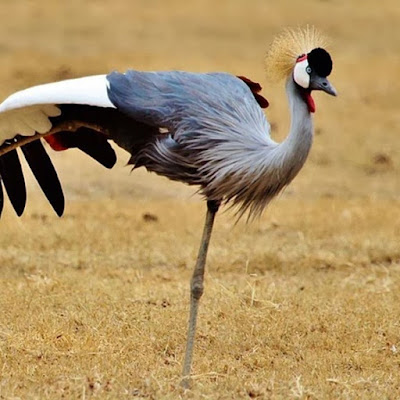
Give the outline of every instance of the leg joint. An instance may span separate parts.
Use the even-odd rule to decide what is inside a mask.
[[[208,210],[214,213],[216,213],[218,210],[220,205],[220,201],[214,200],[208,200],[207,203]]]
[[[204,289],[203,282],[197,281],[192,280],[191,285],[191,295],[193,299],[199,300],[201,297],[203,293]]]

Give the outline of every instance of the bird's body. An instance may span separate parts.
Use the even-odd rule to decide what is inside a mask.
[[[277,143],[271,139],[269,124],[251,89],[241,78],[225,73],[197,74],[177,71],[165,72],[142,72],[130,70],[125,74],[115,73],[65,81],[34,87],[12,95],[0,105],[0,140],[9,139],[10,132],[26,136],[44,134],[63,123],[75,121],[82,125],[81,129],[90,129],[89,124],[99,125],[101,133],[91,129],[94,141],[96,134],[113,141],[131,154],[130,163],[136,167],[144,166],[150,171],[190,185],[198,185],[201,193],[208,199],[232,203],[241,207],[240,213],[250,209],[250,213],[256,215],[262,212],[267,203],[292,180],[304,163],[312,143],[312,120],[306,106],[290,80],[287,85],[293,120],[291,133],[283,143]],[[61,133],[47,136],[48,141],[55,150],[63,150],[69,147]]]
[[[181,72],[145,73],[131,71],[126,75],[110,74],[110,98],[119,110],[126,110],[126,114],[141,122],[155,125],[159,128],[163,128],[163,134],[150,135],[140,151],[135,140],[126,149],[133,155],[131,161],[133,165],[144,165],[149,170],[172,179],[194,185],[199,185],[201,193],[209,200],[230,201],[243,207],[243,211],[249,207],[251,212],[260,212],[267,202],[289,182],[299,170],[306,159],[298,154],[307,154],[308,150],[296,147],[311,144],[312,126],[310,117],[308,117],[309,124],[303,124],[301,132],[293,132],[290,142],[280,145],[271,139],[269,125],[262,110],[248,86],[240,79],[234,76],[222,73],[204,74],[194,74]],[[294,104],[294,113],[302,113],[297,104],[305,109],[303,100]],[[281,158],[288,151],[292,152],[286,161]],[[291,92],[295,89],[291,86],[287,89]],[[135,86],[139,81],[139,89]]]
[[[248,211],[250,217],[258,216],[272,198],[294,178],[304,164],[312,144],[313,128],[311,112],[316,111],[310,90],[323,90],[331,94],[336,94],[326,78],[332,66],[329,55],[324,50],[311,47],[306,54],[299,54],[293,62],[294,72],[287,76],[286,86],[291,116],[291,129],[283,143],[277,143],[270,137],[270,127],[260,105],[264,107],[269,103],[259,94],[261,87],[245,78],[223,73],[198,74],[178,71],[162,72],[143,72],[131,70],[123,74],[117,72],[38,86],[13,94],[0,105],[0,176],[18,216],[23,213],[26,200],[25,184],[16,149],[21,148],[35,176],[56,212],[61,215],[64,208],[64,200],[60,184],[52,164],[40,142],[44,138],[54,150],[65,150],[72,147],[77,147],[107,167],[113,167],[116,155],[107,141],[112,141],[130,153],[130,164],[191,185],[197,185],[207,201],[208,211],[202,242],[191,286],[191,312],[188,337],[188,345],[184,367],[184,376],[189,376],[198,304],[203,290],[203,279],[206,255],[214,218],[220,204],[230,203],[238,208],[239,216]],[[275,57],[287,70],[292,59]],[[0,213],[2,208],[3,194],[0,184]],[[274,56],[279,55],[275,45]]]

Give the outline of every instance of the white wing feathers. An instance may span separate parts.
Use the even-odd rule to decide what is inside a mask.
[[[107,93],[107,89],[109,84],[105,75],[97,75],[35,86],[15,93],[8,97],[4,102],[0,104],[0,146],[6,139],[11,139],[18,134],[25,136],[33,136],[36,132],[45,133],[51,129],[51,123],[48,117],[54,117],[60,115],[61,111],[56,105],[59,104],[79,104],[115,108],[109,99]]]

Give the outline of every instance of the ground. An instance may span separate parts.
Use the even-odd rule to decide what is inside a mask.
[[[256,223],[235,222],[229,210],[218,215],[211,245],[194,358],[192,391],[183,393],[179,386],[189,302],[189,282],[202,230],[205,206],[194,190],[142,171],[129,172],[127,153],[118,150],[119,164],[109,171],[73,151],[52,154],[67,198],[66,212],[60,220],[53,213],[28,171],[28,206],[23,218],[17,218],[7,203],[0,224],[0,388],[0,399],[118,398],[169,399],[289,399],[394,399],[400,397],[400,120],[399,107],[400,33],[398,0],[367,1],[315,0],[269,2],[265,0],[177,1],[162,2],[141,0],[38,2],[17,0],[2,4],[0,16],[0,94],[2,98],[18,89],[48,81],[130,68],[153,70],[227,71],[260,82],[271,105],[266,112],[277,141],[284,138],[290,123],[282,84],[271,84],[264,73],[264,56],[273,36],[286,26],[314,24],[330,36],[334,69],[331,78],[340,95],[336,98],[316,93],[315,140],[309,159],[297,178]]]

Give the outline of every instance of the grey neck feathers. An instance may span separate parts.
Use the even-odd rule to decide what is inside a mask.
[[[286,170],[288,175],[289,183],[302,167],[308,155],[312,144],[313,134],[313,124],[312,117],[309,111],[306,103],[302,97],[300,90],[294,82],[292,77],[289,77],[286,86],[286,90],[288,98],[291,117],[291,124],[289,133],[286,139],[276,147],[277,153],[276,159],[281,160],[281,167]]]
[[[249,211],[248,218],[252,219],[260,215],[271,199],[279,193],[297,174],[303,165],[308,155],[312,143],[313,131],[312,117],[297,85],[290,78],[287,83],[286,88],[288,96],[291,116],[291,127],[288,136],[282,143],[272,145],[268,143],[265,147],[261,146],[246,153],[242,151],[238,152],[240,159],[236,162],[230,157],[230,165],[234,166],[236,173],[228,174],[214,175],[215,179],[208,183],[205,193],[211,198],[224,199],[233,199],[234,205],[239,205],[238,216],[242,216],[245,211]]]

